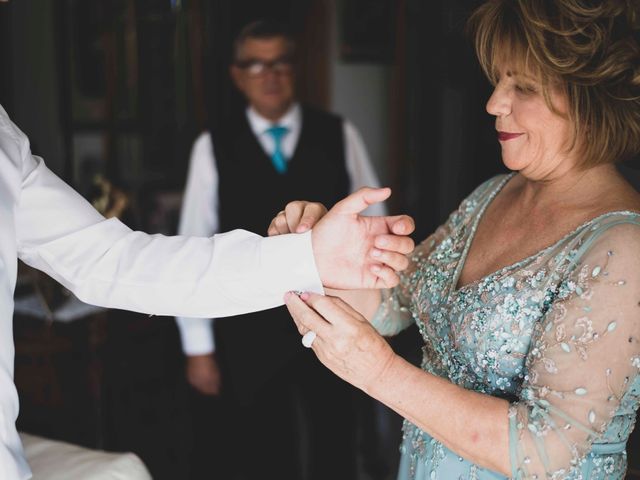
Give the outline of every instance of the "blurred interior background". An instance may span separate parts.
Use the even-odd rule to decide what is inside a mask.
[[[243,101],[228,77],[233,38],[246,22],[265,17],[280,19],[291,27],[299,42],[297,73],[298,97],[305,102],[346,116],[358,127],[381,180],[394,189],[390,211],[410,214],[417,220],[416,240],[425,238],[475,185],[502,170],[492,119],[483,109],[491,90],[481,73],[464,30],[465,20],[479,0],[78,0],[16,0],[0,6],[0,103],[31,140],[32,152],[43,157],[50,168],[98,206],[115,191],[121,200],[115,211],[131,228],[166,234],[175,234],[191,144],[201,131],[220,124]],[[189,412],[178,335],[173,319],[70,305],[68,295],[41,275],[24,269],[16,294],[16,377],[21,399],[20,430],[101,449],[137,452],[156,479],[185,478],[193,461],[190,428],[194,421]],[[381,407],[377,419],[384,466],[376,474],[363,467],[362,478],[394,478],[401,419]],[[419,341],[414,329],[393,341],[395,349],[417,358]],[[629,450],[632,469],[640,470],[640,446],[637,435]],[[628,164],[621,169],[638,187],[640,170]]]

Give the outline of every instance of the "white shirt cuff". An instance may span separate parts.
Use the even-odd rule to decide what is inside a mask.
[[[177,321],[179,328],[183,353],[188,356],[197,355],[204,355],[209,354],[215,351],[215,341],[212,326],[212,319],[177,317]]]
[[[260,258],[264,261],[263,272],[279,272],[279,275],[272,276],[267,280],[272,283],[271,290],[276,291],[281,290],[283,297],[286,292],[294,290],[324,294],[323,286],[318,272],[313,253],[311,231],[300,234],[289,234],[263,238],[261,246],[262,251]]]

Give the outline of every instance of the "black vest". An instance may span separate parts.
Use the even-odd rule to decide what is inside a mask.
[[[277,173],[271,162],[270,156],[265,153],[251,129],[244,112],[228,122],[224,127],[211,132],[219,177],[219,200],[220,232],[241,228],[264,235],[272,218],[291,200],[318,201],[329,207],[348,194],[350,185],[345,162],[345,152],[342,120],[337,116],[304,106],[302,112],[302,126],[296,147],[285,174]],[[226,384],[241,401],[249,401],[255,392],[277,371],[304,349],[292,319],[283,306],[269,311],[216,320],[217,353],[223,367]]]

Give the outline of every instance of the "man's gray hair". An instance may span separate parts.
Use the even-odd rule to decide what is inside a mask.
[[[290,30],[282,23],[272,20],[263,19],[252,22],[243,27],[237,36],[234,42],[234,62],[241,60],[241,49],[247,39],[269,39],[281,37],[285,39],[287,46],[287,55],[293,58],[295,54],[296,47],[296,43]]]

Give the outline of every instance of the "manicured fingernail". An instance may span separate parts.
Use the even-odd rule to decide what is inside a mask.
[[[289,292],[286,292],[283,298],[285,303],[287,303],[290,299],[293,294],[294,296],[293,292],[287,291]]]
[[[301,294],[300,297],[303,301],[307,301],[310,297],[310,294],[306,292],[305,292]]]
[[[383,254],[382,253],[380,250],[376,249],[372,249],[371,254],[374,257],[379,257]]]
[[[296,230],[298,233],[302,233],[306,231],[310,228],[308,224],[300,224],[297,228]]]
[[[376,242],[376,246],[380,247],[384,247],[388,245],[389,243],[388,239],[384,238],[378,238]]]

